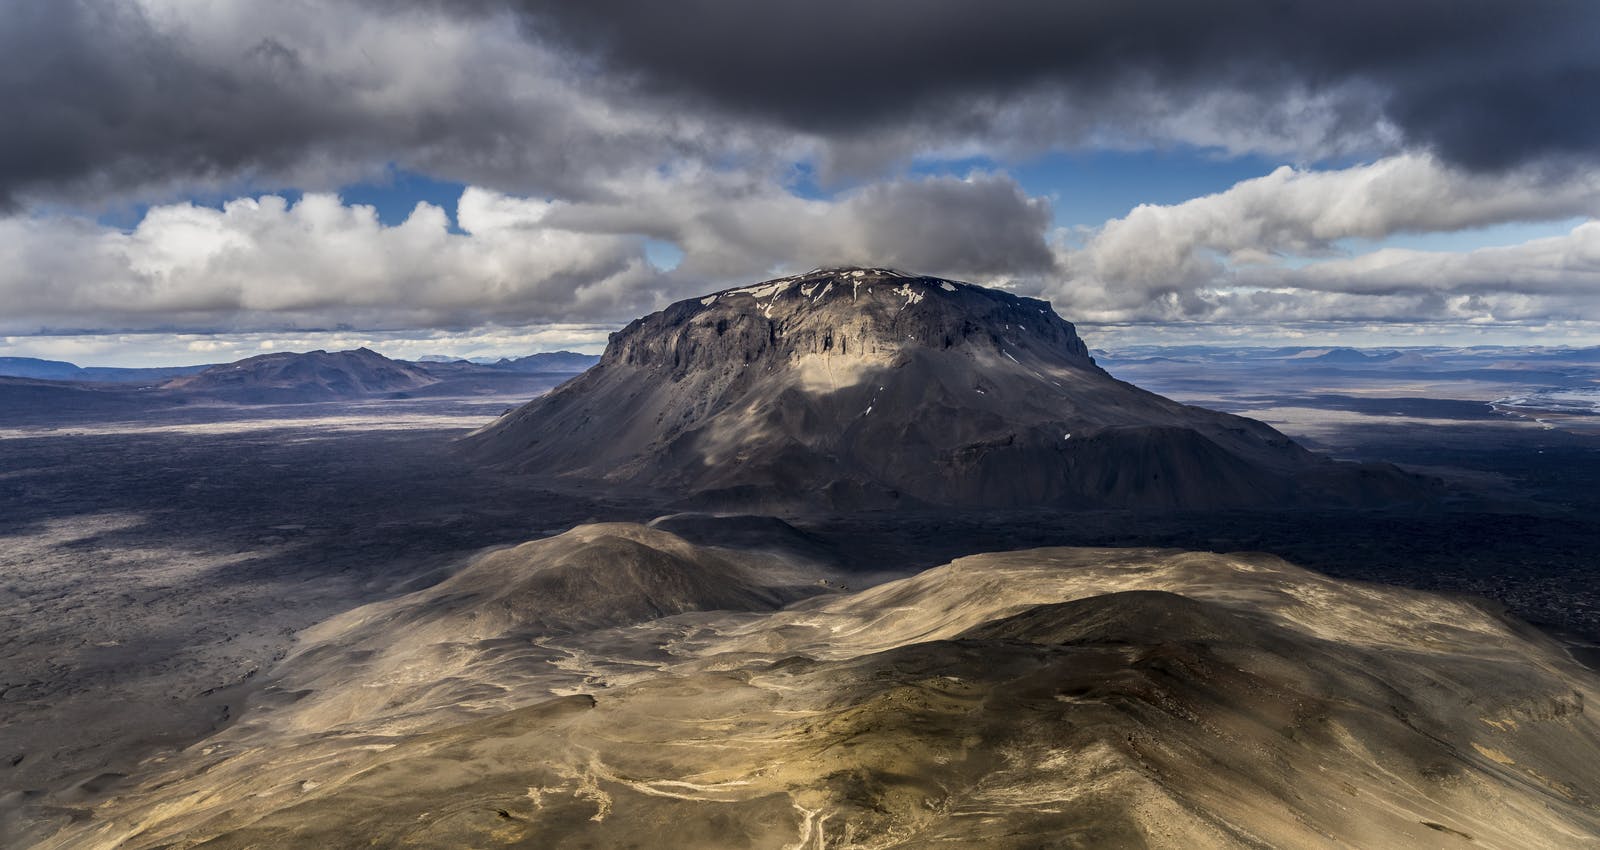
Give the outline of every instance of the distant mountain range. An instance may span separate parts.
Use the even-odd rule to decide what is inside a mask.
[[[71,362],[27,357],[0,357],[0,376],[54,381],[117,383],[161,382],[198,373],[220,366],[231,366],[235,363],[160,367],[126,367],[80,366]],[[562,350],[509,358],[460,358],[442,355],[425,355],[412,362],[424,368],[435,368],[443,364],[466,364],[522,372],[582,372],[599,361],[599,356]],[[409,362],[390,358],[384,358],[399,363]],[[273,354],[262,357],[275,357],[281,355]]]
[[[599,357],[560,351],[482,364],[461,360],[435,359],[419,362],[390,359],[367,348],[348,351],[265,354],[226,364],[157,368],[80,367],[68,362],[26,358],[0,358],[0,406],[7,421],[48,421],[58,415],[129,418],[150,410],[195,402],[220,402],[234,404],[288,404],[418,396],[536,396],[591,366]]]
[[[598,363],[601,356],[565,351],[556,351],[509,359],[503,358],[489,365],[498,368],[524,372],[582,372]]]
[[[441,355],[424,355],[415,362],[428,367],[444,364],[467,364],[521,372],[581,372],[598,363],[600,356],[562,350],[535,354],[513,358],[459,358]]]
[[[157,383],[203,371],[211,366],[203,365],[147,368],[81,367],[69,362],[23,357],[0,357],[0,377],[11,377],[58,381],[113,383]]]
[[[1092,352],[1101,363],[1182,362],[1238,362],[1290,368],[1325,366],[1379,367],[1387,364],[1428,365],[1441,369],[1482,368],[1504,363],[1573,364],[1593,364],[1600,361],[1600,347],[1504,346],[1473,346],[1469,347],[1417,346],[1373,348],[1337,347],[1265,347],[1198,345],[1134,345],[1111,350],[1096,349]]]

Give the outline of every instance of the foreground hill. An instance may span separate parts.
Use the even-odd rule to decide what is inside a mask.
[[[361,398],[414,390],[436,383],[439,379],[413,364],[389,359],[368,348],[330,353],[320,350],[307,353],[278,353],[256,356],[232,363],[212,367],[196,374],[171,380],[162,387],[166,390],[242,403],[288,403]]]
[[[1371,505],[1414,496],[1420,485],[1390,467],[1338,465],[1311,454],[1263,423],[1176,403],[1115,379],[1097,366],[1073,328],[1046,303],[979,286],[879,269],[824,270],[687,300],[632,323],[613,336],[598,366],[468,438],[469,451],[490,462],[579,482],[600,482],[672,493],[702,504],[844,507],[900,505],[1212,508],[1270,504]]]
[[[773,610],[806,571],[690,544],[657,528],[597,524],[488,556],[440,586],[350,612],[311,630],[240,723],[130,779],[118,797],[74,817],[45,847],[360,847],[375,846],[771,848],[972,846],[1138,848],[1383,847],[1575,848],[1600,846],[1600,727],[1590,710],[1600,682],[1547,640],[1473,601],[1329,580],[1270,557],[1149,550],[1045,549],[976,556],[856,593],[829,592]]]

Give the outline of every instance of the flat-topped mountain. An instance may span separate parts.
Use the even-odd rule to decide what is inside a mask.
[[[198,373],[167,382],[163,388],[245,403],[278,402],[285,403],[356,398],[408,391],[436,383],[439,379],[413,364],[389,359],[368,348],[340,352],[276,353],[256,356],[233,363],[215,366]]]
[[[491,462],[576,482],[599,482],[669,492],[695,503],[837,508],[904,505],[1210,508],[1305,502],[1363,505],[1393,501],[1420,491],[1418,482],[1389,467],[1337,464],[1312,454],[1268,426],[1254,420],[1183,405],[1117,380],[1096,365],[1072,324],[1055,314],[1047,302],[984,287],[888,269],[819,270],[678,302],[613,334],[598,366],[467,438],[468,450]]]

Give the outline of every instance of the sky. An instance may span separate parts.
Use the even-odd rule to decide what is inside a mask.
[[[1011,0],[766,0],[760,3],[632,0],[6,0],[0,43],[0,356],[40,356],[92,365],[167,365],[225,361],[268,351],[369,346],[391,355],[507,356],[563,348],[598,352],[612,329],[675,300],[816,267],[878,265],[992,285],[1047,299],[1097,347],[1144,343],[1467,344],[1600,345],[1600,4],[1567,0],[1208,0]]]

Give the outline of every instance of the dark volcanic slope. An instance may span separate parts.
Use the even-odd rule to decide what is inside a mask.
[[[844,507],[905,503],[997,507],[1028,505],[1210,508],[1316,500],[1320,504],[1388,502],[1415,492],[1418,484],[1389,468],[1341,466],[1312,455],[1270,427],[1248,419],[1182,405],[1115,379],[1095,365],[1072,325],[1053,313],[1048,303],[974,285],[877,269],[823,270],[680,302],[614,333],[601,362],[589,372],[468,438],[472,452],[492,462],[576,480],[599,480],[692,495],[702,504]]]
[[[392,360],[364,347],[353,351],[267,354],[213,367],[197,374],[176,379],[164,385],[165,389],[241,403],[286,403],[350,399],[414,390],[437,382],[437,378],[411,364]]]

